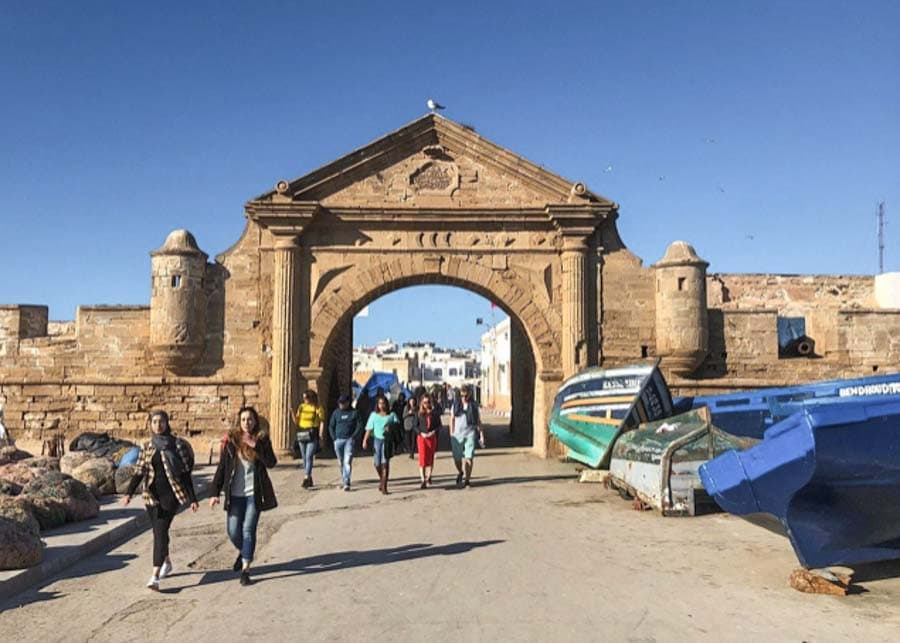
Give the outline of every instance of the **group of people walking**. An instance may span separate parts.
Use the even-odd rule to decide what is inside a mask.
[[[431,393],[421,392],[417,398],[399,399],[392,408],[386,396],[379,392],[375,398],[373,410],[364,418],[360,418],[360,409],[351,408],[349,395],[341,395],[338,406],[329,419],[327,431],[334,445],[341,472],[341,489],[350,491],[354,445],[359,435],[363,434],[361,446],[365,452],[371,444],[375,470],[379,481],[378,490],[388,495],[391,457],[405,448],[412,459],[418,454],[420,488],[425,489],[432,485],[432,476],[442,422],[442,409]],[[450,444],[457,475],[456,486],[470,487],[477,433],[482,448],[485,442],[478,404],[469,385],[462,385],[459,395],[450,397]],[[324,411],[319,405],[315,392],[307,391],[294,416],[298,429],[298,450],[302,459],[305,474],[303,486],[311,488],[314,457],[325,437]]]
[[[327,432],[333,442],[341,473],[341,489],[350,492],[354,445],[361,432],[363,451],[371,445],[381,494],[387,494],[391,459],[396,451],[405,447],[411,456],[417,452],[421,489],[431,487],[435,456],[442,424],[442,409],[430,393],[424,392],[417,397],[398,401],[393,410],[384,394],[376,396],[373,410],[363,419],[348,395],[342,395],[328,421]],[[234,426],[222,440],[218,465],[212,481],[209,507],[215,508],[224,492],[223,507],[226,513],[226,533],[238,553],[232,568],[243,586],[251,584],[250,569],[255,554],[256,536],[260,513],[278,506],[268,470],[278,464],[270,438],[261,428],[259,417],[254,407],[240,408]],[[189,442],[173,435],[167,413],[160,410],[151,413],[148,420],[151,437],[144,443],[122,503],[127,506],[140,486],[153,534],[153,568],[147,587],[159,591],[160,580],[173,573],[169,533],[175,514],[187,503],[195,513],[199,507],[192,479],[194,456]],[[472,474],[476,436],[484,448],[484,436],[478,405],[469,386],[462,385],[460,395],[450,398],[450,444],[457,473],[456,486],[469,487]],[[314,391],[307,391],[294,416],[298,429],[297,446],[303,460],[304,473],[303,488],[314,486],[312,475],[314,458],[325,438],[325,414]]]

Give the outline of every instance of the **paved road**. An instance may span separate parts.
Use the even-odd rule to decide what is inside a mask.
[[[254,586],[241,587],[229,567],[235,555],[224,534],[224,512],[203,507],[198,514],[181,514],[172,528],[175,572],[157,595],[144,588],[150,569],[151,537],[148,532],[109,552],[90,558],[47,585],[0,606],[0,641],[234,640],[273,636],[286,640],[501,641],[625,640],[632,641],[781,641],[896,640],[900,627],[900,566],[881,566],[862,571],[862,594],[845,598],[803,595],[787,587],[786,578],[797,562],[786,539],[727,515],[665,520],[649,512],[639,513],[602,486],[575,484],[572,465],[537,460],[519,450],[504,448],[481,452],[476,462],[477,487],[456,491],[447,453],[440,453],[434,489],[419,491],[414,464],[403,456],[394,459],[393,493],[385,498],[377,492],[370,459],[357,458],[356,490],[347,494],[334,488],[339,476],[332,460],[316,468],[317,490],[303,491],[296,468],[282,467],[274,475],[282,506],[262,516]]]

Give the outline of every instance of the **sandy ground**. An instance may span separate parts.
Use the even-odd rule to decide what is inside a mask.
[[[0,605],[0,641],[229,640],[272,636],[285,640],[500,641],[606,640],[611,641],[896,641],[900,635],[900,565],[882,565],[857,570],[858,594],[842,598],[800,594],[787,586],[787,576],[798,564],[787,539],[728,515],[664,519],[651,512],[638,512],[602,486],[576,484],[572,465],[538,460],[518,449],[504,448],[478,452],[475,487],[457,491],[448,453],[440,452],[434,488],[419,491],[415,464],[404,456],[394,458],[392,492],[387,498],[377,493],[370,457],[356,458],[355,490],[347,494],[334,487],[339,477],[334,460],[320,460],[315,473],[318,489],[302,490],[300,473],[293,466],[279,467],[273,474],[282,505],[262,516],[253,586],[241,587],[230,569],[235,554],[224,533],[224,512],[207,508],[178,516],[172,530],[175,571],[156,594],[143,587],[150,573],[151,534],[145,533],[109,552],[89,558],[46,585]]]

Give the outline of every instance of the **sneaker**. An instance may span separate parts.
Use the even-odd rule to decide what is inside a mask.
[[[248,571],[243,571],[240,576],[240,585],[245,586],[251,585],[253,582],[251,579]]]
[[[159,575],[159,579],[163,579],[170,575],[173,569],[171,562],[165,561],[161,567]]]
[[[303,487],[301,488],[309,488],[311,482],[309,478],[304,478],[304,479],[301,486]]]
[[[464,484],[467,488],[471,487],[471,483],[469,479],[466,479]]]
[[[237,557],[233,565],[233,570],[234,572],[238,572],[241,570],[242,566],[242,554],[238,553]]]
[[[463,480],[463,474],[459,473],[456,478],[456,486],[458,487],[462,486]]]
[[[420,485],[420,489],[426,489],[427,487],[427,485],[425,481],[422,481]]]
[[[342,486],[343,491],[348,492],[350,491],[350,485],[348,484],[346,484]]]
[[[147,583],[146,587],[153,591],[159,591],[159,578],[155,577],[151,577]]]

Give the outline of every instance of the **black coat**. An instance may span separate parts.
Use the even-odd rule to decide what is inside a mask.
[[[416,433],[421,434],[428,433],[429,431],[433,431],[439,434],[440,429],[442,428],[440,412],[436,409],[432,409],[431,413],[431,427],[429,430],[427,423],[426,416],[421,414],[417,414],[413,429]]]
[[[254,496],[256,507],[260,512],[277,507],[277,501],[271,481],[268,474],[268,469],[276,466],[277,462],[270,439],[265,435],[257,439],[256,451],[257,455],[256,465],[254,469]],[[225,440],[220,455],[219,463],[212,484],[213,493],[217,496],[225,489],[224,508],[227,512],[230,506],[230,489],[236,466],[237,450],[231,440]]]

